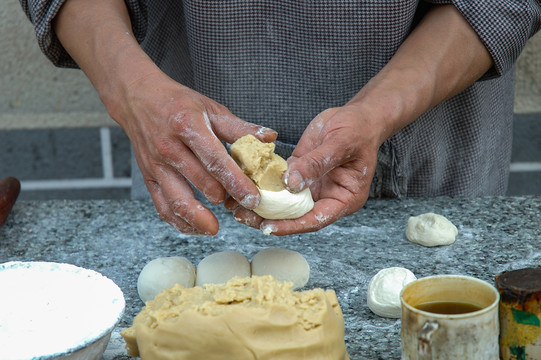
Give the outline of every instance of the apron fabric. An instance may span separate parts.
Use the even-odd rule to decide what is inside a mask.
[[[145,1],[127,0],[134,33],[147,53],[169,76],[224,105],[242,119],[272,128],[278,132],[277,152],[285,158],[289,156],[309,122],[320,112],[331,107],[342,106],[384,67],[431,4],[427,2],[396,0],[379,1],[249,0],[218,1],[214,0],[149,0]],[[385,142],[379,149],[377,166],[370,192],[370,197],[431,196],[477,196],[506,194],[511,151],[514,79],[514,62],[527,39],[540,28],[541,5],[534,0],[521,2],[507,1],[435,1],[431,3],[453,3],[473,26],[493,57],[494,66],[483,78],[459,94],[428,111]],[[22,0],[23,7],[34,24],[40,45],[47,56],[58,66],[76,66],[51,31],[49,24],[64,0],[37,1],[30,5]],[[134,160],[132,198],[150,198]]]

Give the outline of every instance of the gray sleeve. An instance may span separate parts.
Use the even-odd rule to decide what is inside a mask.
[[[77,67],[76,63],[66,51],[58,39],[54,31],[52,23],[54,19],[61,7],[67,0],[20,0],[21,7],[34,26],[34,30],[40,49],[55,66],[62,67]],[[145,35],[147,22],[146,13],[146,3],[141,0],[125,0],[130,15],[133,31],[138,41],[141,42]]]
[[[424,0],[434,4],[452,4],[458,9],[476,32],[488,50],[494,62],[494,67],[482,78],[485,79],[501,75],[511,68],[522,51],[528,39],[541,29],[541,2],[535,0]]]

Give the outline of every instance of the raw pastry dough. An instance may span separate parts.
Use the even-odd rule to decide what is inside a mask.
[[[282,158],[274,153],[275,143],[264,143],[260,141],[252,135],[247,135],[237,140],[231,147],[231,155],[239,165],[245,174],[251,178],[259,188],[261,196],[261,201],[257,208],[253,211],[265,219],[294,219],[300,217],[310,211],[314,205],[310,190],[308,188],[298,193],[294,194],[285,189],[281,179],[283,174],[287,169],[287,162]]]
[[[309,279],[310,271],[309,265],[305,258],[299,253],[292,250],[277,248],[267,248],[258,252],[252,259],[251,264],[252,275],[258,276],[271,275],[278,281],[287,281],[293,283],[292,288],[294,290],[301,288],[306,285]]]
[[[235,251],[225,251],[212,254],[204,258],[197,266],[196,281],[196,286],[201,286],[205,284],[221,284],[225,283],[232,278],[236,276],[244,277],[251,275],[250,263],[244,255]]]
[[[370,310],[379,316],[391,318],[400,318],[401,312],[400,293],[404,286],[416,279],[415,275],[408,269],[400,267],[390,267],[379,271],[371,280],[368,287],[367,298],[367,303]]]
[[[184,287],[193,287],[195,282],[195,269],[193,264],[187,259],[183,257],[161,257],[153,260],[146,264],[140,273],[137,282],[137,288],[139,296],[143,302],[154,299],[155,296],[164,290],[172,287],[176,284],[180,284]]]
[[[429,247],[445,245],[449,245],[454,242],[458,233],[456,226],[443,216],[433,213],[426,213],[413,217],[409,218],[405,234],[409,241],[418,244]]]
[[[185,289],[178,285],[159,294],[154,301],[149,301],[135,318],[132,327],[120,332],[126,342],[129,355],[140,356],[142,360],[202,360],[232,359],[237,360],[269,359],[292,360],[348,360],[344,337],[344,319],[335,292],[331,290],[315,289],[297,293],[290,289],[290,283],[280,283],[269,276],[255,277],[234,278],[226,284]]]
[[[295,219],[300,217],[308,212],[313,208],[314,204],[311,194],[310,189],[307,188],[299,193],[294,194],[285,189],[277,192],[260,189],[261,199],[260,203],[254,211],[263,218],[268,219]]]

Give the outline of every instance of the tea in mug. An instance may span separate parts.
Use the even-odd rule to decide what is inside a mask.
[[[464,302],[442,301],[432,301],[415,305],[415,309],[416,308],[422,311],[439,314],[452,315],[469,313],[481,310],[484,308],[475,304]]]

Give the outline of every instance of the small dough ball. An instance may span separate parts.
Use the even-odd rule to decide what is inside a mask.
[[[379,316],[390,318],[400,318],[401,314],[401,309],[400,294],[404,286],[416,279],[415,275],[408,269],[400,267],[390,267],[379,271],[371,280],[368,287],[367,303],[370,310]]]
[[[225,251],[212,254],[204,258],[197,266],[196,283],[197,286],[201,286],[205,284],[224,284],[235,276],[246,277],[250,277],[251,275],[250,264],[247,258],[241,253],[234,251]]]
[[[406,236],[408,240],[414,243],[429,247],[447,245],[452,244],[455,240],[458,233],[456,226],[443,216],[433,213],[427,213],[409,218],[406,230]]]
[[[139,275],[137,283],[137,288],[139,296],[143,302],[154,299],[156,295],[160,293],[164,290],[173,287],[176,283],[186,288],[193,287],[195,282],[195,267],[189,260],[183,257],[175,256],[177,257],[164,257],[155,259],[146,264]]]
[[[305,258],[299,253],[292,250],[277,248],[267,248],[258,252],[253,258],[251,263],[252,275],[260,276],[271,275],[277,280],[283,282],[287,281],[293,283],[292,289],[295,290],[301,288],[306,285],[309,279],[310,271],[309,265]]]
[[[259,189],[261,196],[261,200],[258,206],[253,210],[264,219],[278,220],[283,219],[295,219],[302,216],[314,208],[314,203],[309,187],[298,193],[292,193],[285,189],[280,191],[270,191]]]

